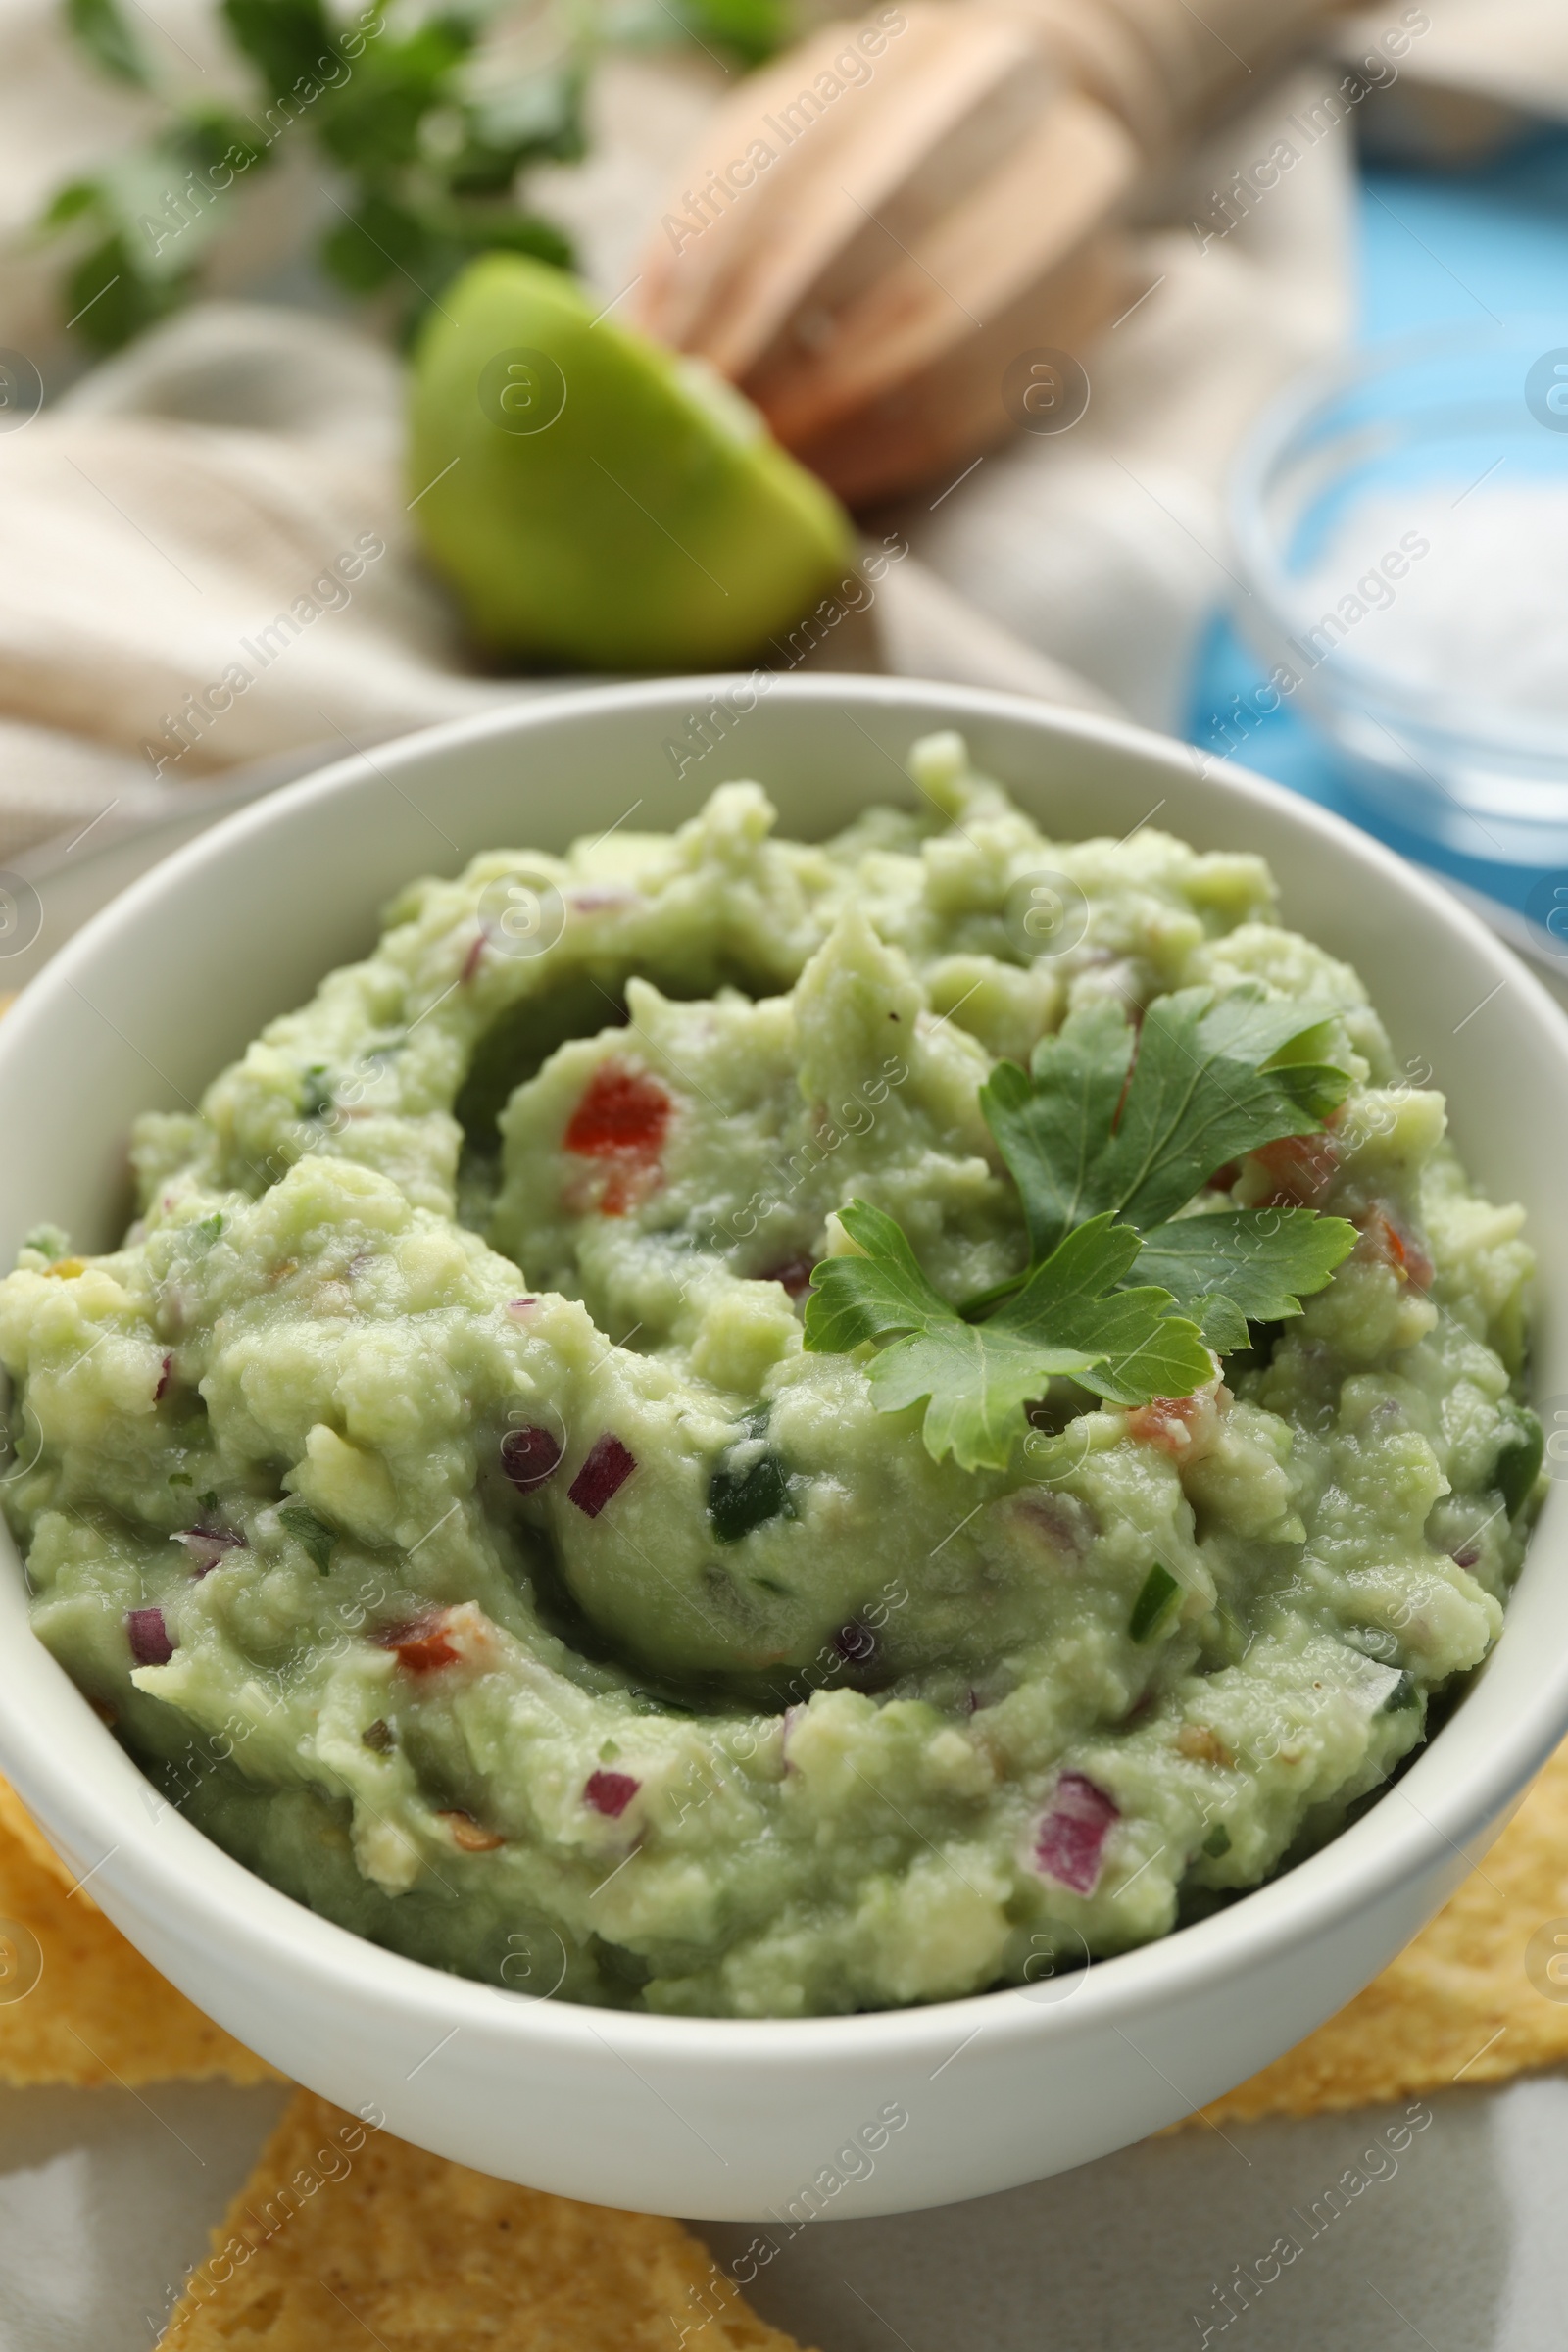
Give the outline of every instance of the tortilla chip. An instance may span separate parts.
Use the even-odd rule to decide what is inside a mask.
[[[1302,2043],[1195,2116],[1216,2123],[1274,2114],[1300,2115],[1389,2101],[1460,2083],[1494,2082],[1568,2059],[1568,1750],[1566,1743],[1543,1772],[1501,1837],[1445,1908],[1373,1984]],[[1553,1958],[1552,1923],[1563,1931],[1562,1959]]]
[[[6,1784],[0,1781],[0,2082],[12,2084],[133,2085],[169,2080],[221,2078],[246,2084],[274,2078],[274,2071],[200,2013],[137,1953],[90,1901],[85,1889],[71,1894],[72,1878]]]
[[[20,1844],[31,1860],[56,1877],[68,1889],[75,1886],[75,1875],[52,1846],[10,1784],[0,1778],[0,1847],[8,1838]],[[97,1907],[88,1888],[84,1886],[77,1890],[74,1900],[96,1911]]]
[[[212,2239],[212,2254],[191,2276],[162,2341],[165,2352],[211,2352],[242,2342],[252,2352],[344,2352],[348,2344],[376,2343],[388,2352],[800,2352],[797,2344],[753,2314],[733,2281],[678,2222],[577,2203],[503,2182],[416,2149],[303,2091],[296,2094],[249,2180]]]

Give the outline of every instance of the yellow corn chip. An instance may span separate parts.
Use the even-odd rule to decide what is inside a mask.
[[[0,1845],[8,1838],[19,1843],[32,1860],[59,1879],[68,1889],[74,1885],[74,1875],[51,1845],[9,1783],[0,1778]],[[88,1888],[80,1887],[74,1899],[95,1910],[96,1905]]]
[[[162,2340],[164,2352],[210,2352],[243,2343],[248,2352],[343,2352],[351,2344],[377,2344],[389,2352],[799,2352],[799,2346],[752,2313],[734,2282],[678,2222],[582,2204],[505,2183],[414,2148],[302,2090],[294,2099],[186,2288]]]
[[[172,2079],[223,2078],[245,2083],[273,2078],[273,2070],[201,2014],[134,1950],[81,1891],[70,1893],[71,1878],[7,1785],[0,1781],[0,2082],[18,2085],[52,2083],[132,2085]]]
[[[1495,2081],[1568,2058],[1568,1749],[1565,1744],[1548,1764],[1500,1838],[1445,1908],[1373,1984],[1304,2041],[1257,2075],[1199,2113],[1209,2121],[1249,2120],[1268,2114],[1299,2115],[1393,2100],[1461,2082]],[[1559,1956],[1551,1933],[1554,1922],[1563,1936]]]

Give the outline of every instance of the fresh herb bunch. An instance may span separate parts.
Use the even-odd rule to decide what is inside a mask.
[[[120,0],[62,0],[70,32],[108,76],[162,101],[166,118],[150,138],[60,190],[44,214],[45,230],[71,234],[77,249],[64,282],[65,315],[99,351],[113,350],[185,304],[199,289],[201,262],[245,177],[270,167],[288,138],[314,142],[337,216],[318,247],[323,271],[354,297],[388,295],[405,337],[466,263],[486,250],[521,252],[569,269],[572,250],[559,227],[514,201],[516,175],[532,164],[578,161],[585,151],[583,97],[592,56],[607,39],[647,40],[654,29],[635,13],[648,0],[613,0],[619,15],[578,19],[554,43],[550,62],[506,79],[475,55],[500,0],[440,0],[423,14],[375,0],[339,19],[319,0],[219,0],[218,16],[255,82],[251,105],[215,104],[175,89],[153,61]],[[719,44],[746,62],[767,53],[783,35],[783,0],[660,0],[662,35]]]
[[[955,1307],[928,1282],[897,1221],[858,1200],[840,1211],[840,1222],[861,1254],[832,1257],[813,1269],[804,1344],[825,1353],[878,1344],[868,1371],[876,1405],[892,1412],[925,1400],[924,1441],[936,1459],[951,1452],[962,1468],[1004,1467],[1027,1412],[1054,1377],[1069,1376],[1112,1404],[1189,1396],[1213,1376],[1213,1356],[1247,1345],[1249,1323],[1298,1314],[1301,1298],[1322,1288],[1358,1238],[1350,1223],[1301,1207],[1181,1213],[1225,1164],[1276,1141],[1319,1128],[1348,1093],[1348,1073],[1314,1056],[1329,1013],[1321,1006],[1273,1001],[1247,984],[1222,995],[1197,987],[1156,1000],[1137,1034],[1114,1003],[1084,1007],[1036,1047],[1029,1071],[1003,1060],[979,1095],[985,1117],[1021,1198],[1031,1261],[1017,1280]]]

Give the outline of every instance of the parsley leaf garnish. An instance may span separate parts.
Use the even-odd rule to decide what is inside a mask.
[[[1127,1086],[1137,1037],[1118,1005],[1107,1000],[1070,1015],[1059,1033],[1038,1044],[1028,1073],[1010,1061],[1000,1061],[980,1091],[981,1106],[1007,1168],[1019,1188],[1033,1257],[1048,1255],[1070,1227],[1117,1203],[1109,1198],[1101,1167]]]
[[[1035,1049],[1030,1073],[1002,1062],[981,1092],[982,1108],[1022,1199],[1033,1255],[1044,1256],[1071,1226],[1108,1209],[1146,1231],[1173,1216],[1222,1164],[1272,1142],[1318,1126],[1348,1092],[1348,1074],[1330,1063],[1274,1060],[1283,1049],[1305,1042],[1332,1016],[1321,1006],[1270,1001],[1250,983],[1221,996],[1198,987],[1154,1001],[1136,1039],[1119,1006],[1108,1001],[1078,1011]]]
[[[1211,1375],[1211,1359],[1195,1323],[1176,1316],[1170,1293],[1154,1288],[1116,1290],[1138,1255],[1139,1236],[1107,1215],[1075,1229],[988,1321],[972,1324],[940,1295],[921,1272],[903,1229],[884,1212],[858,1200],[839,1211],[840,1223],[863,1254],[833,1257],[815,1267],[806,1317],[806,1346],[818,1351],[843,1352],[867,1341],[886,1342],[867,1368],[874,1398],[881,1410],[899,1410],[926,1399],[925,1444],[936,1459],[951,1452],[961,1468],[1005,1467],[1027,1404],[1041,1396],[1053,1377],[1069,1374],[1113,1402],[1134,1402],[1157,1394],[1185,1395]]]
[[[1111,1001],[1082,1008],[1036,1048],[1029,1070],[1001,1061],[979,1093],[982,1109],[1019,1195],[1032,1254],[1024,1276],[959,1307],[945,1299],[925,1276],[903,1230],[886,1212],[855,1200],[838,1218],[859,1254],[830,1258],[814,1269],[804,1333],[807,1348],[827,1353],[877,1344],[867,1374],[878,1407],[896,1411],[925,1400],[924,1442],[935,1459],[951,1453],[963,1468],[1004,1467],[1029,1406],[1055,1377],[1070,1377],[1113,1404],[1188,1396],[1213,1376],[1213,1356],[1246,1346],[1249,1323],[1294,1316],[1355,1244],[1354,1226],[1300,1206],[1179,1215],[1219,1168],[1252,1151],[1320,1126],[1348,1091],[1348,1072],[1313,1055],[1333,1011],[1317,1004],[1274,1000],[1252,982],[1223,993],[1194,987],[1155,1001],[1138,1034]]]
[[[1198,1214],[1157,1226],[1146,1234],[1136,1267],[1141,1277],[1162,1285],[1199,1324],[1208,1345],[1223,1355],[1248,1345],[1248,1323],[1281,1321],[1300,1312],[1299,1298],[1320,1289],[1356,1242],[1356,1229],[1346,1220],[1295,1207]]]

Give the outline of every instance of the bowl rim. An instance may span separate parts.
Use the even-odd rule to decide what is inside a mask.
[[[1299,653],[1296,640],[1308,622],[1293,606],[1284,563],[1267,518],[1267,482],[1273,466],[1297,435],[1339,395],[1372,384],[1406,365],[1448,356],[1472,357],[1555,333],[1568,350],[1567,312],[1554,318],[1550,314],[1516,313],[1482,328],[1451,320],[1381,338],[1320,361],[1299,373],[1266,405],[1248,430],[1232,462],[1224,491],[1229,529],[1250,590],[1266,614],[1267,635],[1238,602],[1235,613],[1258,651],[1272,659],[1282,644]],[[1442,735],[1479,752],[1503,751],[1516,758],[1560,764],[1568,746],[1568,721],[1518,719],[1507,709],[1463,693],[1417,686],[1342,643],[1331,649],[1341,693],[1351,689],[1429,736]],[[1310,665],[1300,684],[1311,694],[1316,672]],[[1334,689],[1317,685],[1316,699],[1334,700]]]
[[[798,2018],[693,2017],[603,2008],[508,1991],[392,1952],[304,1906],[218,1847],[171,1805],[154,1817],[140,1772],[34,1637],[24,1666],[0,1642],[0,1763],[27,1804],[77,1853],[109,1849],[95,1870],[132,1915],[188,1918],[217,1945],[243,1940],[246,1973],[289,1971],[296,1990],[376,2005],[413,2023],[461,2026],[522,2056],[539,2050],[781,2068],[858,2053],[936,2058],[962,2032],[995,2023],[1006,2042],[1112,2027],[1152,2005],[1171,2005],[1319,1939],[1393,1891],[1441,1867],[1474,1866],[1465,1839],[1487,1842],[1528,1782],[1568,1732],[1568,1656],[1544,1659],[1530,1703],[1498,1709],[1482,1745],[1489,1670],[1506,1639],[1508,1625],[1449,1717],[1358,1819],[1305,1860],[1207,1918],[1063,1978],[1060,2000],[1009,1986],[907,2007]],[[1543,1025],[1568,1081],[1568,1016],[1514,955],[1438,882],[1337,815],[1233,763],[1130,723],[996,690],[827,671],[772,678],[767,699],[900,709],[913,730],[993,721],[1053,742],[1095,744],[1144,762],[1152,776],[1181,770],[1245,808],[1264,808],[1357,865],[1468,948]],[[27,987],[0,1027],[0,1084],[13,1042],[50,1019],[52,1004],[117,933],[167,893],[182,890],[256,835],[357,786],[370,772],[541,727],[570,726],[604,710],[680,708],[733,689],[743,672],[572,689],[465,716],[342,759],[237,809],[149,870],[88,921]],[[59,1702],[74,1702],[100,1768],[73,1780],[36,1737]],[[4,1573],[4,1608],[25,1628],[24,1579]],[[1461,1744],[1475,1749],[1462,1780],[1446,1764]],[[0,1562],[21,1557],[0,1522]],[[1431,1801],[1429,1811],[1407,1793],[1414,1783]]]

